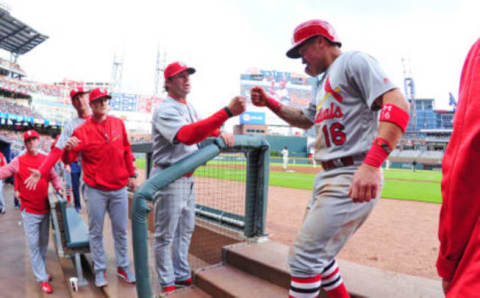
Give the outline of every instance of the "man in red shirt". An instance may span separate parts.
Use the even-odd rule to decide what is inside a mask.
[[[107,286],[106,273],[107,264],[103,244],[103,228],[105,213],[108,212],[111,220],[115,246],[115,252],[117,264],[117,274],[129,283],[135,283],[135,275],[129,268],[130,263],[127,250],[127,230],[128,210],[127,185],[132,189],[136,189],[136,179],[131,150],[124,124],[121,119],[107,115],[108,109],[108,101],[111,97],[106,91],[98,88],[91,91],[89,97],[90,105],[93,115],[75,130],[72,136],[67,142],[63,160],[67,165],[76,159],[79,153],[81,154],[81,161],[84,174],[83,178],[86,185],[85,194],[88,213],[90,249],[94,263],[95,277],[95,286],[100,287]]]
[[[0,179],[0,214],[4,214],[6,213],[6,209],[5,200],[3,194],[3,181],[4,180]],[[0,167],[2,167],[6,165],[7,163],[5,157],[1,151],[0,154]]]
[[[442,162],[443,177],[441,185],[442,191],[442,205],[439,224],[439,233],[440,246],[437,264],[438,275],[443,279],[443,286],[446,297],[479,297],[480,293],[480,185],[478,181],[480,161],[480,120],[479,116],[480,106],[480,39],[478,39],[471,49],[466,59],[462,72],[459,91],[459,103],[454,119],[452,135]]]
[[[39,141],[39,134],[33,130],[29,130],[24,133],[24,140],[26,148],[26,153],[17,157],[7,165],[0,168],[0,180],[15,175],[16,181],[18,178],[18,188],[21,205],[20,209],[26,236],[29,245],[32,269],[37,281],[41,283],[41,290],[47,293],[52,293],[53,291],[49,283],[50,276],[46,273],[46,253],[48,245],[49,235],[49,216],[50,208],[48,198],[48,182],[51,181],[54,187],[58,191],[62,190],[59,178],[53,169],[46,175],[39,180],[36,190],[31,190],[27,189],[24,183],[25,179],[30,175],[29,169],[39,167],[47,156],[38,151]]]

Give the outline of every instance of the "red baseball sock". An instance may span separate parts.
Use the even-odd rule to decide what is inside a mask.
[[[322,287],[327,293],[330,298],[351,298],[345,286],[342,278],[340,274],[339,269],[335,260],[333,260],[324,270],[322,273]]]
[[[343,282],[338,286],[338,287],[331,290],[326,290],[327,293],[330,298],[350,298],[350,296]]]
[[[313,298],[318,297],[320,291],[321,281],[321,275],[319,274],[312,277],[305,278],[295,277],[291,276],[291,281],[289,293],[289,298],[295,298],[293,297],[304,298]]]

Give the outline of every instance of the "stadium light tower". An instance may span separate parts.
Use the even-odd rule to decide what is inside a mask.
[[[119,57],[115,54],[114,56],[112,68],[111,89],[112,92],[117,92],[121,91],[122,84],[123,66],[123,56]]]
[[[166,52],[167,51],[163,50],[163,56],[162,54],[159,47],[157,49],[156,65],[155,68],[154,89],[154,94],[155,96],[159,96],[163,93],[162,89],[163,81],[163,72],[165,67],[166,61]]]
[[[404,86],[405,94],[410,105],[411,118],[412,130],[413,135],[416,136],[417,130],[417,119],[415,97],[415,86],[412,74],[410,59],[407,59],[403,57],[401,59],[403,68],[404,76]]]

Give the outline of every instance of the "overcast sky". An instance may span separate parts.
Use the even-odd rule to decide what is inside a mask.
[[[47,41],[18,59],[20,64],[32,79],[44,82],[60,81],[64,78],[87,81],[110,81],[114,54],[124,55],[123,86],[127,92],[153,94],[156,53],[158,47],[167,50],[167,62],[180,59],[198,70],[192,77],[192,92],[188,97],[205,117],[227,103],[230,98],[239,93],[239,75],[250,67],[304,73],[300,60],[286,59],[285,52],[290,46],[294,27],[305,20],[319,18],[327,20],[335,27],[342,42],[344,51],[357,50],[367,52],[376,58],[394,83],[403,89],[402,57],[409,58],[418,97],[436,98],[436,108],[448,108],[448,91],[457,96],[460,73],[467,51],[480,35],[480,0],[405,0],[401,1],[363,0],[312,1],[304,0],[275,1],[271,0],[203,1],[125,1],[7,0],[11,14],[49,37]]]

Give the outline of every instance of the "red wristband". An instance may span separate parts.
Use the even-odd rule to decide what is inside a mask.
[[[364,163],[373,167],[379,168],[386,159],[391,151],[393,149],[392,148],[388,141],[382,138],[377,137],[373,142],[372,146],[369,151],[364,161]]]
[[[406,129],[408,124],[409,118],[409,114],[404,110],[395,105],[391,104],[385,104],[382,108],[380,116],[380,121],[384,121],[393,123],[399,127],[402,131],[404,133]]]
[[[283,105],[274,99],[270,97],[266,97],[266,106],[274,112],[277,113],[281,110]]]

